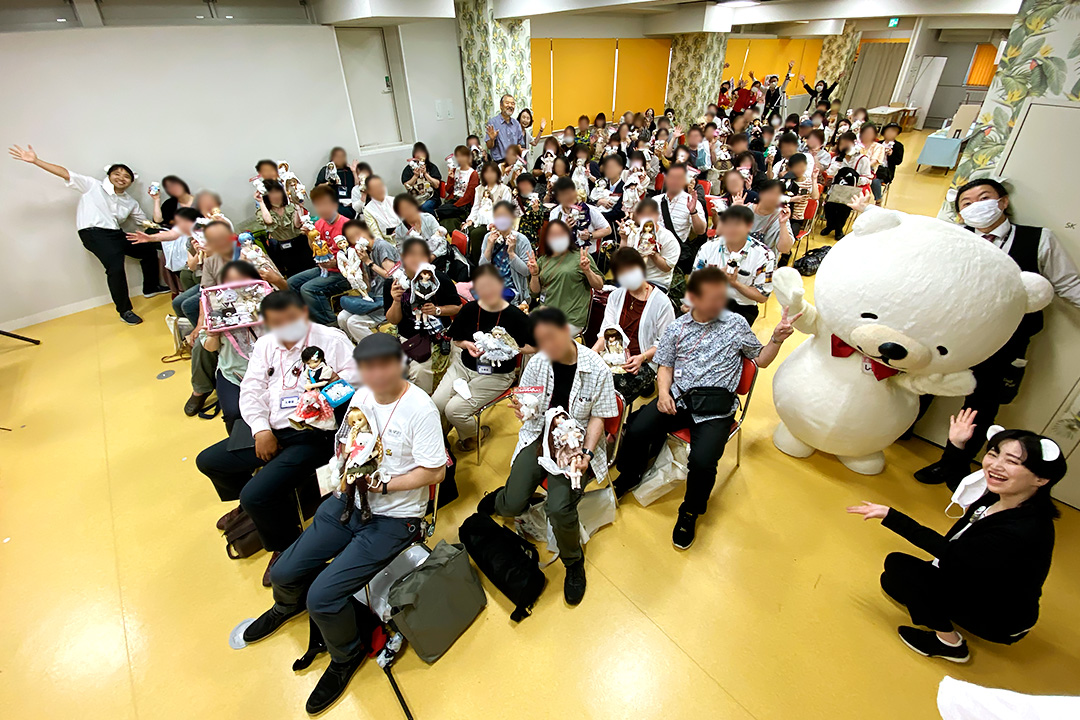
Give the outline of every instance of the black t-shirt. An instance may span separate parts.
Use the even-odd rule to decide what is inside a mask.
[[[510,304],[500,312],[493,313],[481,309],[475,300],[465,304],[454,320],[449,332],[451,339],[457,341],[472,341],[474,333],[478,331],[489,332],[497,325],[505,329],[517,343],[519,347],[534,344],[527,316],[517,307]],[[492,374],[512,374],[516,368],[515,362],[505,362],[498,366],[492,366]],[[477,371],[477,360],[468,351],[462,351],[461,356],[463,364],[472,371]]]
[[[448,276],[436,270],[436,277],[439,282],[439,288],[432,299],[418,303],[431,302],[438,306],[461,305],[461,300],[457,293],[455,284]],[[400,338],[410,338],[419,332],[415,326],[411,301],[411,291],[407,289],[401,297],[402,318],[397,327]],[[394,283],[389,278],[384,284],[383,296],[384,309],[389,310],[393,304],[391,290]],[[450,322],[450,318],[443,319],[444,325]]]
[[[549,408],[561,407],[569,412],[570,395],[577,367],[576,363],[569,365],[551,361],[554,379],[554,385],[550,398]]]
[[[437,166],[431,163],[426,163],[427,171],[432,177],[441,182],[442,180],[441,174]],[[413,177],[413,169],[407,163],[401,174],[401,184],[403,185]],[[438,192],[438,187],[435,187],[435,191]]]

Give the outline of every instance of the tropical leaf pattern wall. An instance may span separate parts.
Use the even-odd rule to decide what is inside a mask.
[[[838,78],[841,72],[845,73],[831,96],[835,99],[842,99],[850,76],[850,72],[861,37],[861,33],[855,29],[855,23],[849,20],[845,24],[843,34],[826,36],[823,41],[816,79],[807,78],[807,82],[812,85],[817,80],[823,80],[830,84]]]
[[[467,123],[470,132],[483,137],[486,123],[497,111],[501,95],[508,93],[514,95],[519,108],[526,107],[531,103],[531,79],[530,24],[528,20],[496,21],[494,17],[493,0],[455,0],[455,7],[465,89]]]
[[[685,127],[702,116],[708,104],[717,100],[721,83],[727,39],[727,33],[689,33],[673,35],[668,78],[667,104],[675,110],[677,122]]]
[[[1048,98],[1080,102],[1080,0],[1024,0],[1010,31],[1007,42],[989,91],[982,105],[978,122],[988,127],[967,144],[952,181],[953,189],[973,179],[990,175],[1006,145],[1012,129],[1025,101],[1029,98]],[[938,217],[956,220],[952,203],[946,200]]]

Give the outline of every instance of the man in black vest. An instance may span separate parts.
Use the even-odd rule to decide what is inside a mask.
[[[985,178],[970,181],[958,189],[954,205],[967,229],[980,235],[1007,253],[1022,270],[1041,274],[1051,282],[1057,296],[1080,308],[1080,275],[1075,264],[1047,228],[1011,224],[1006,214],[1009,203],[1008,193],[1002,183]],[[1043,328],[1042,312],[1026,314],[1012,337],[991,357],[972,368],[977,383],[975,391],[965,399],[964,407],[977,410],[975,438],[985,438],[987,429],[993,424],[1000,405],[1009,403],[1016,397],[1026,366],[1025,356],[1029,340]],[[951,490],[970,472],[970,463],[981,448],[982,442],[968,442],[963,450],[947,443],[941,459],[915,473],[916,480],[928,484],[947,483]]]

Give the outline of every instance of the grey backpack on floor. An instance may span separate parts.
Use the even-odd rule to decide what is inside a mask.
[[[421,659],[430,664],[443,655],[486,606],[486,594],[463,546],[440,541],[420,566],[394,583],[388,593],[389,604],[393,609],[392,621],[403,634]]]

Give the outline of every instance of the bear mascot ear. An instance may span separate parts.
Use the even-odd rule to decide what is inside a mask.
[[[1022,271],[1021,276],[1027,295],[1027,313],[1039,311],[1049,305],[1053,298],[1054,292],[1052,284],[1043,276],[1037,273]]]
[[[874,206],[870,206],[852,224],[852,233],[859,235],[867,235],[891,229],[901,225],[907,214],[897,211],[884,209]]]

